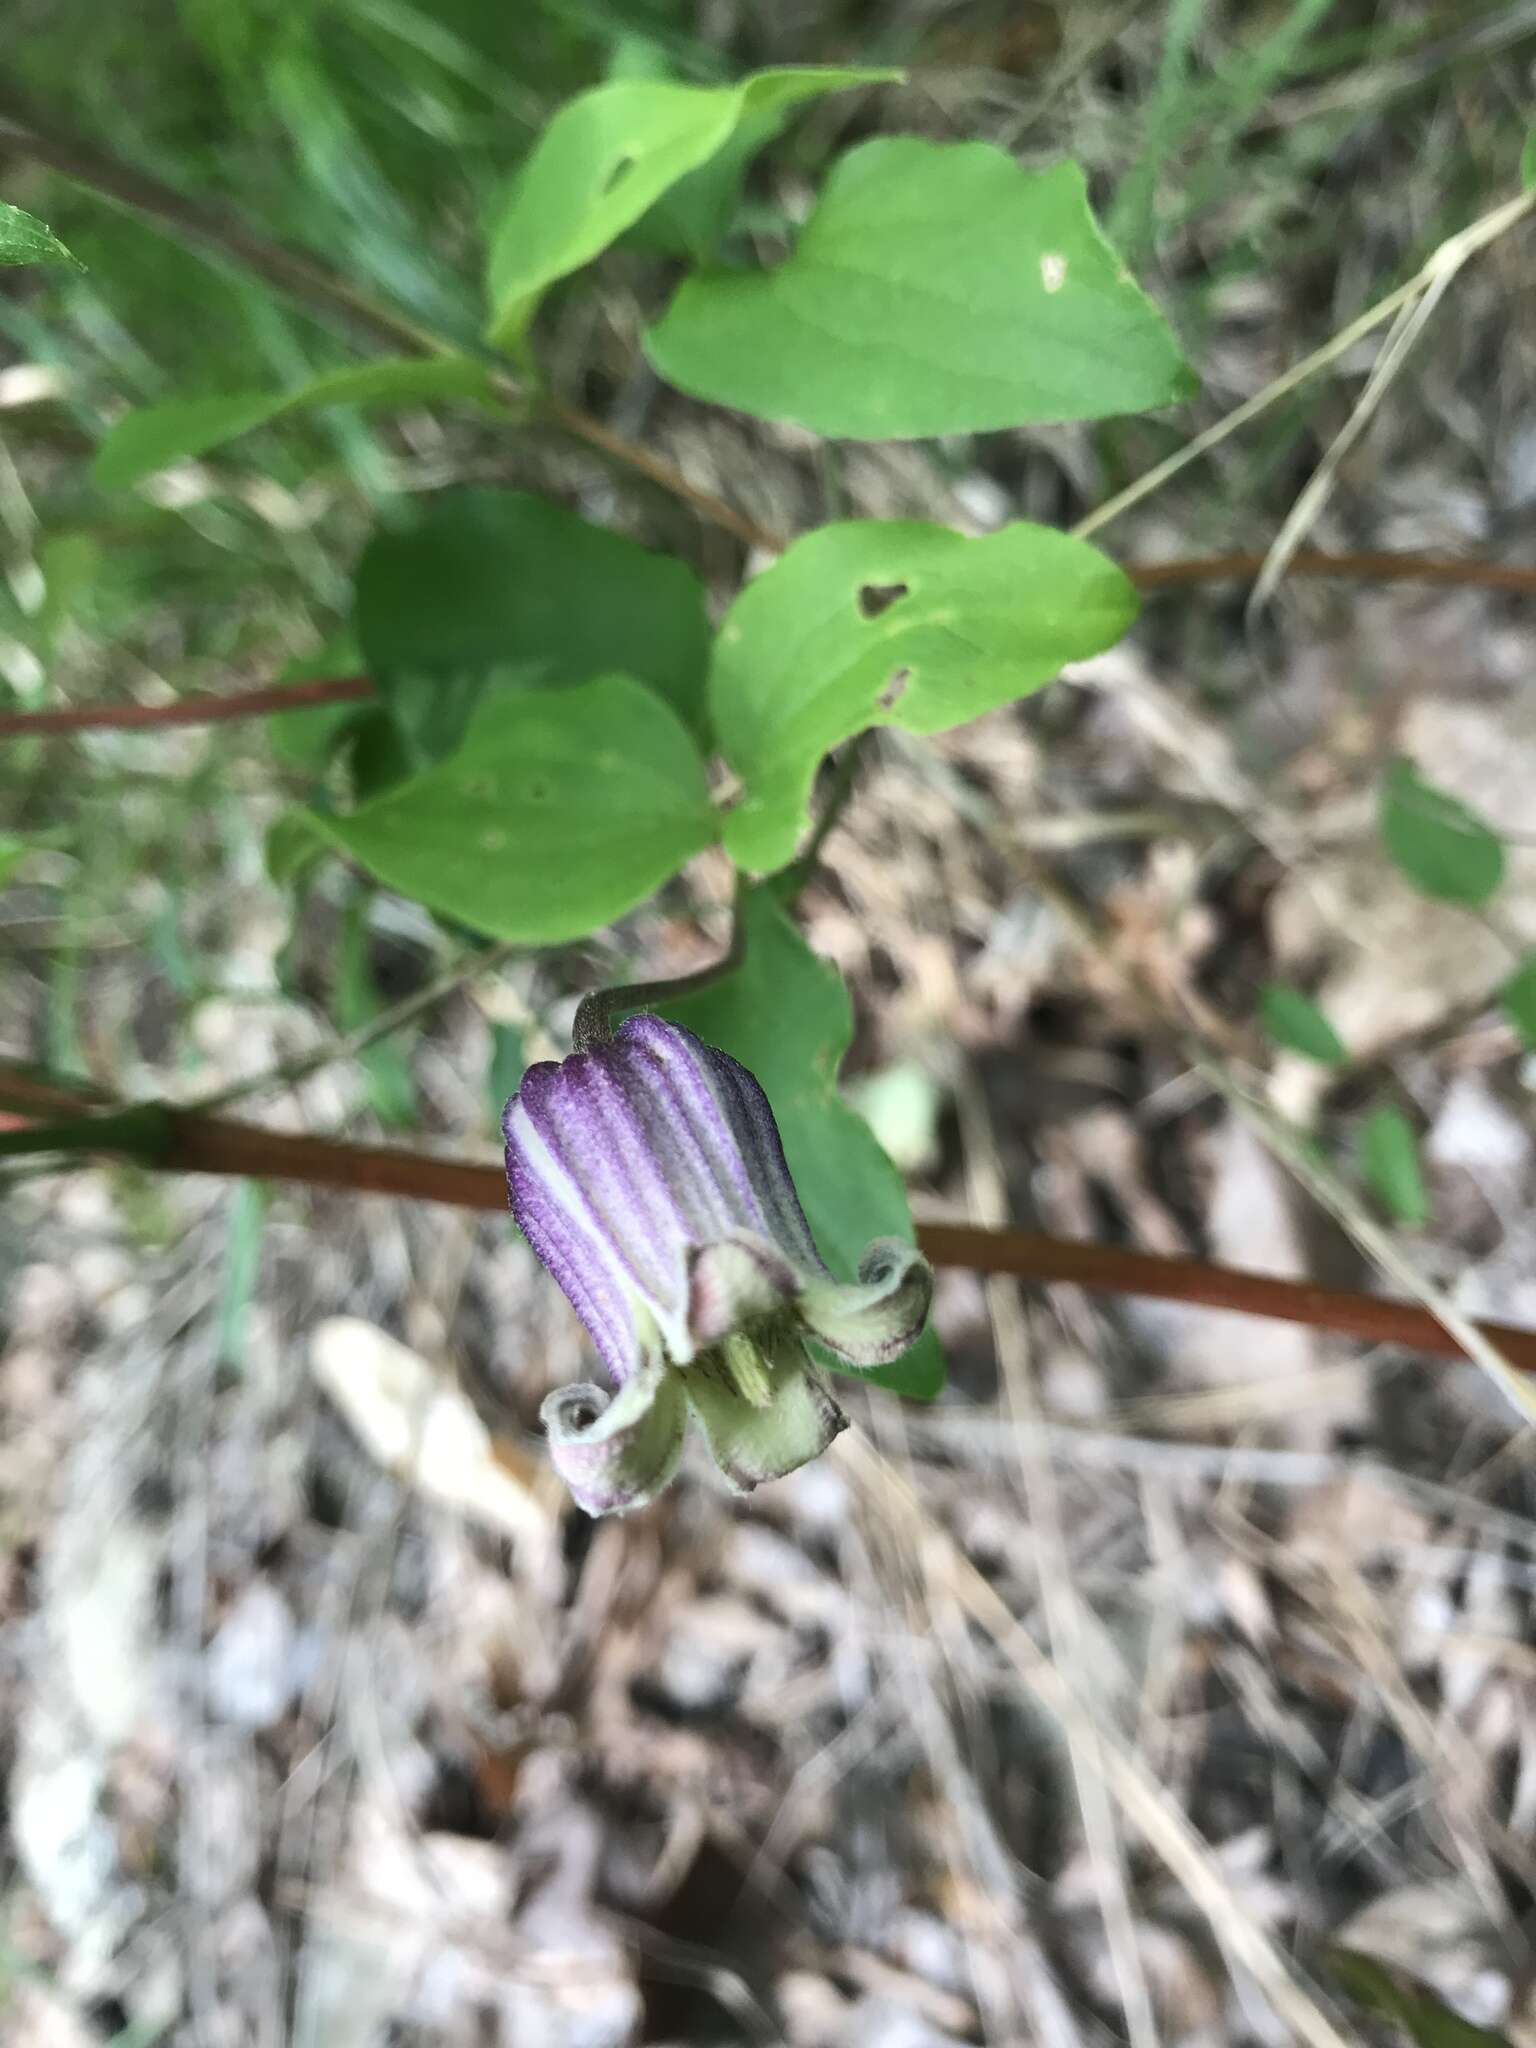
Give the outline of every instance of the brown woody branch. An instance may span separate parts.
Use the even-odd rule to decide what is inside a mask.
[[[371,699],[377,691],[367,676],[353,676],[264,689],[232,696],[197,695],[164,706],[98,706],[0,715],[0,736],[55,734],[92,730],[171,727],[240,719],[333,702]],[[1287,573],[1298,578],[1415,581],[1444,586],[1478,587],[1536,596],[1536,569],[1471,560],[1376,552],[1334,555],[1302,550],[1287,564]],[[1266,557],[1261,552],[1237,552],[1128,567],[1129,580],[1147,594],[1218,581],[1247,579],[1256,575]],[[729,519],[717,518],[694,488],[647,468],[648,473],[738,537],[769,546],[777,544],[731,512]],[[607,433],[598,423],[566,411],[561,423],[602,447]]]
[[[1039,1284],[1061,1284],[1277,1319],[1440,1356],[1460,1357],[1460,1346],[1429,1313],[1417,1306],[1353,1291],[1248,1273],[1194,1259],[1176,1258],[1014,1229],[989,1229],[962,1223],[927,1221],[918,1224],[918,1242],[935,1264],[1011,1276]],[[501,1167],[383,1146],[366,1146],[262,1129],[242,1122],[172,1108],[166,1112],[163,1143],[146,1163],[163,1170],[256,1178],[502,1212],[508,1203]],[[0,1101],[38,1114],[89,1113],[109,1107],[100,1100],[0,1067]],[[1486,1322],[1480,1329],[1515,1368],[1536,1375],[1536,1331]]]
[[[191,695],[168,704],[95,706],[0,715],[0,736],[58,734],[84,731],[158,729],[231,721],[351,700],[371,700],[378,694],[373,680],[365,674],[270,687],[230,696],[207,694]]]

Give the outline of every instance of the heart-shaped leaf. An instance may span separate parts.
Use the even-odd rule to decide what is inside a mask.
[[[1169,328],[1104,238],[1089,207],[1082,173],[1070,162],[1030,173],[993,145],[890,137],[867,142],[840,158],[790,258],[766,272],[712,269],[687,280],[645,345],[660,375],[695,396],[841,438],[904,438],[1117,415],[1188,398],[1196,386]]]

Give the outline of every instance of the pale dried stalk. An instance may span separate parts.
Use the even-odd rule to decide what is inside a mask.
[[[1071,530],[1079,537],[1091,535],[1160,488],[1163,484],[1320,371],[1346,355],[1356,342],[1415,302],[1445,274],[1454,274],[1470,256],[1487,246],[1536,208],[1536,193],[1524,193],[1485,214],[1437,247],[1414,277],[1376,303],[1320,347],[1087,516]]]
[[[1315,2000],[1278,1945],[1235,1896],[1205,1842],[1138,1757],[1107,1732],[1101,1730],[1097,1758],[1106,1785],[1126,1820],[1139,1832],[1206,1919],[1229,1964],[1246,1972],[1296,2039],[1311,2048],[1354,2048]],[[894,1470],[851,1431],[833,1450],[856,1481],[868,1505],[889,1524],[893,1542],[918,1544],[934,1583],[942,1584],[1006,1657],[1023,1685],[1067,1735],[1087,1723],[1089,1710],[997,1594]]]
[[[1054,1465],[1040,1433],[1041,1415],[1032,1368],[1030,1336],[1015,1280],[993,1275],[984,1286],[1013,1444],[1037,1554],[1040,1591],[1052,1651],[1072,1683],[1081,1676],[1084,1618],[1071,1577]],[[1124,1849],[1107,1789],[1098,1723],[1090,1716],[1067,1730],[1069,1755],[1109,1951],[1131,2048],[1158,2048],[1159,2035],[1128,1895]],[[1007,1215],[1006,1185],[984,1099],[969,1071],[957,1089],[970,1210],[975,1221],[988,1225]]]

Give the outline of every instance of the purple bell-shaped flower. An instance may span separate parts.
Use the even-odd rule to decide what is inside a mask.
[[[916,1339],[927,1317],[933,1276],[921,1254],[900,1239],[876,1239],[860,1261],[858,1284],[835,1282],[817,1252],[786,1164],[775,1120],[762,1089],[745,1067],[677,1025],[639,1014],[594,1049],[530,1067],[504,1116],[509,1193],[515,1220],[588,1329],[614,1389],[579,1384],[551,1393],[542,1408],[552,1459],[579,1504],[594,1515],[637,1507],[655,1498],[678,1470],[690,1410],[698,1418],[722,1471],[738,1491],[785,1474],[823,1452],[846,1423],[803,1340],[813,1339],[849,1367],[869,1369],[892,1361]]]

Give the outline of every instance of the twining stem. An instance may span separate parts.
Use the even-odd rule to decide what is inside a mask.
[[[269,687],[232,696],[194,695],[163,706],[115,705],[0,714],[0,736],[59,734],[95,730],[175,727],[243,719],[338,702],[372,700],[378,693],[372,678],[358,675]],[[1536,568],[1474,560],[1372,551],[1340,554],[1301,550],[1286,565],[1286,575],[1296,578],[1385,582],[1406,581],[1536,595]],[[1250,579],[1260,571],[1267,556],[1259,550],[1125,566],[1125,575],[1147,595],[1218,581]],[[740,536],[736,514],[725,507],[730,519],[713,521]],[[685,482],[681,493],[695,503],[698,494]]]
[[[269,1130],[168,1105],[144,1104],[126,1113],[50,1081],[0,1066],[0,1104],[62,1116],[63,1122],[0,1131],[0,1156],[41,1153],[50,1134],[62,1134],[68,1154],[127,1156],[157,1170],[260,1178],[500,1212],[507,1204],[501,1167],[383,1146],[366,1146]],[[1268,1317],[1438,1356],[1463,1357],[1463,1347],[1429,1312],[1411,1303],[1241,1271],[1193,1259],[1170,1257],[1025,1231],[928,1220],[917,1225],[917,1241],[935,1264],[1008,1275],[1038,1284],[1062,1284]],[[1536,1331],[1486,1322],[1475,1327],[1520,1372],[1536,1374]]]
[[[829,788],[809,841],[788,870],[787,900],[794,900],[815,873],[826,844],[852,797],[862,767],[874,740],[874,732],[871,728],[849,740],[836,759]]]
[[[728,945],[716,961],[682,976],[627,984],[590,993],[579,1003],[572,1030],[573,1050],[583,1054],[612,1039],[614,1023],[622,1013],[644,1009],[703,990],[729,975],[743,962],[745,946],[745,927],[742,912],[743,884],[738,880]]]

